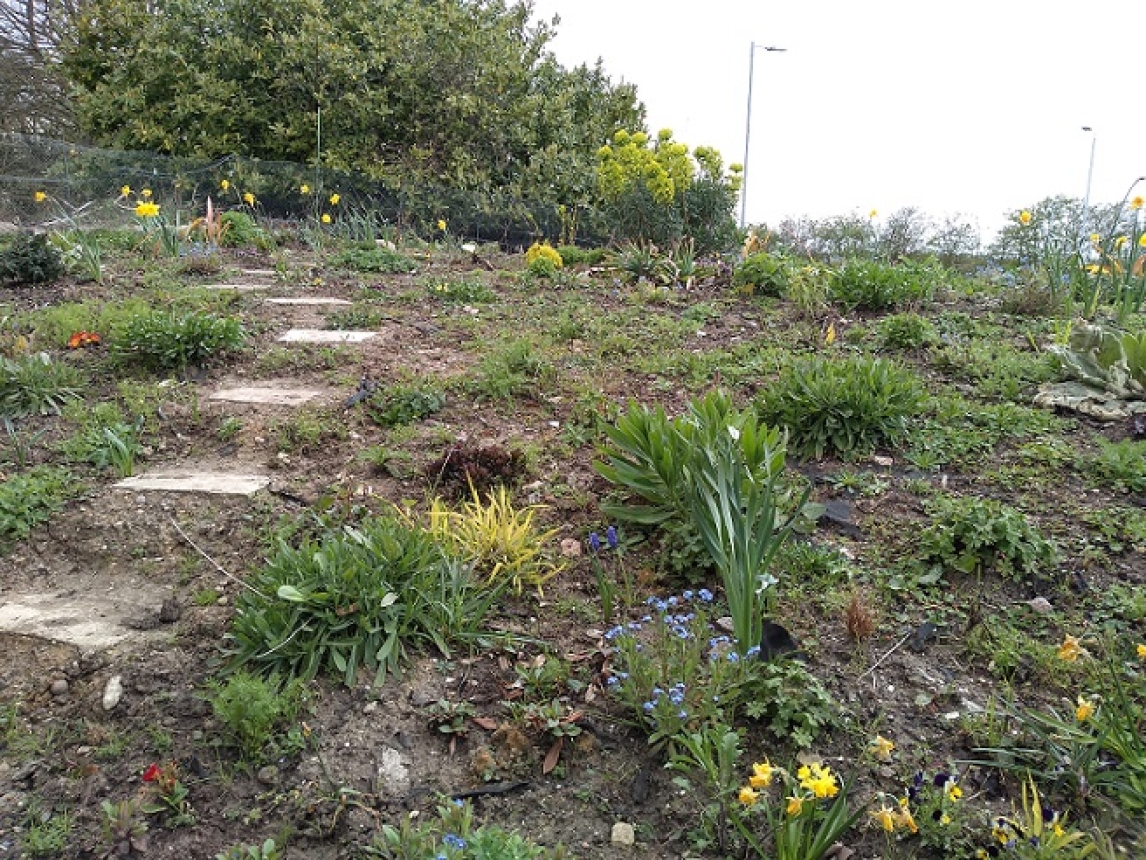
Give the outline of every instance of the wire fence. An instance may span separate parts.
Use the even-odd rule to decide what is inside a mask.
[[[334,221],[362,215],[400,230],[432,235],[439,220],[447,222],[450,234],[508,245],[524,245],[541,238],[568,239],[568,228],[580,215],[582,239],[593,233],[591,211],[573,212],[553,204],[524,200],[505,189],[480,192],[420,184],[393,188],[369,177],[287,162],[268,161],[232,155],[213,160],[174,157],[148,152],[105,149],[23,134],[0,133],[0,220],[11,229],[42,229],[63,211],[84,227],[111,227],[123,224],[130,209],[119,193],[125,185],[137,192],[147,187],[165,212],[188,218],[201,213],[208,196],[222,208],[243,206],[245,195],[253,195],[259,215],[274,219],[318,220],[326,213]],[[50,212],[35,201],[37,191],[46,193],[58,205]],[[331,195],[338,194],[338,205],[330,205]]]

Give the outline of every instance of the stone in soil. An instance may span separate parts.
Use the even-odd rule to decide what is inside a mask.
[[[270,386],[242,386],[222,389],[210,395],[209,399],[245,403],[290,406],[298,406],[323,395],[322,391],[314,389],[296,388],[278,388]]]
[[[371,331],[358,331],[311,329],[291,329],[277,339],[278,342],[291,343],[358,343],[376,337],[378,333]]]
[[[105,686],[101,702],[104,711],[107,712],[114,710],[121,700],[123,693],[122,677],[118,675],[110,677]]]
[[[635,844],[635,830],[632,824],[625,822],[617,822],[612,826],[611,837],[611,843],[615,845],[627,846],[631,846]]]
[[[265,301],[270,304],[304,306],[349,306],[353,303],[347,300],[330,297],[298,297],[296,298],[269,298]]]
[[[0,631],[68,644],[88,653],[111,647],[131,637],[143,635],[134,619],[145,613],[154,613],[156,607],[169,596],[169,592],[136,584],[105,597],[82,591],[71,597],[68,593],[40,593],[6,594],[0,609]]]
[[[205,285],[202,289],[213,290],[231,290],[239,292],[252,292],[270,289],[272,285],[260,284],[252,284],[247,283],[243,284],[217,284]]]
[[[199,492],[215,494],[250,495],[266,486],[270,482],[267,476],[221,472],[202,472],[188,471],[176,474],[151,473],[124,479],[113,485],[114,488],[132,490],[151,490],[175,492]]]

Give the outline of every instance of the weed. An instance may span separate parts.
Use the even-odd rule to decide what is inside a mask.
[[[879,326],[880,343],[884,349],[907,350],[918,349],[934,342],[938,336],[936,329],[928,319],[914,313],[903,313],[884,317]]]
[[[337,254],[331,260],[332,265],[355,271],[391,274],[410,273],[416,271],[417,265],[413,260],[397,252],[384,247],[374,247],[365,248],[351,248]]]
[[[732,284],[739,292],[750,295],[755,294],[778,297],[783,295],[791,278],[791,266],[787,260],[782,257],[764,252],[760,252],[749,256],[735,267],[732,278]]]
[[[34,798],[29,801],[24,817],[21,845],[27,856],[34,858],[63,856],[72,826],[72,816],[66,811],[58,813],[43,809],[38,801]]]
[[[921,532],[919,554],[920,561],[936,563],[943,569],[972,574],[994,571],[1006,577],[1018,579],[1053,568],[1059,558],[1057,550],[1020,511],[993,500],[966,497],[936,499],[928,505],[933,521]]]
[[[485,355],[478,368],[479,378],[472,384],[475,391],[496,400],[507,400],[517,395],[533,392],[554,379],[556,371],[552,364],[538,353],[538,347],[528,339],[516,339],[500,345]]]
[[[344,310],[335,311],[326,317],[325,328],[333,330],[372,330],[377,329],[387,316],[382,310],[366,306],[368,307],[354,307]]]
[[[395,427],[417,422],[439,411],[445,406],[446,400],[444,392],[430,381],[414,384],[398,384],[379,389],[372,394],[366,403],[367,412],[373,421],[383,427]]]
[[[265,751],[278,734],[297,718],[306,698],[306,688],[298,678],[284,681],[274,674],[264,678],[239,670],[222,681],[210,681],[207,697],[216,718],[221,721],[231,741],[247,760],[258,761],[276,757],[278,749],[267,755]]]
[[[1146,491],[1146,442],[1128,439],[1112,442],[1105,439],[1098,439],[1099,452],[1087,462],[1091,470],[1104,483],[1135,492]]]
[[[302,408],[288,418],[273,422],[269,429],[274,436],[277,449],[284,453],[305,453],[315,450],[319,445],[346,438],[348,430],[344,423],[335,420],[334,416],[318,409],[310,408]]]
[[[274,839],[268,838],[263,843],[254,845],[242,844],[234,846],[216,855],[215,860],[280,860],[281,855],[279,847]]]
[[[242,431],[244,426],[242,420],[234,416],[226,416],[221,419],[218,427],[216,431],[216,438],[222,443],[228,443],[233,441]]]
[[[52,360],[47,353],[40,352],[13,359],[0,357],[0,418],[15,419],[33,415],[58,414],[67,401],[78,398],[83,379],[77,369],[69,364]]]
[[[36,467],[24,473],[11,476],[0,486],[0,548],[7,548],[12,542],[26,539],[34,527],[47,521],[53,512],[61,508],[68,497],[76,493],[79,489],[71,475],[66,470],[49,467]]]
[[[237,319],[196,312],[180,313],[157,311],[127,319],[115,333],[112,342],[112,353],[121,362],[138,365],[151,370],[183,370],[190,365],[203,367],[212,357],[241,348],[245,338],[243,327]]]

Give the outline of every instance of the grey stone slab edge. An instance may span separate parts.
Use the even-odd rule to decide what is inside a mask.
[[[266,486],[270,480],[268,476],[238,474],[222,472],[192,472],[181,474],[145,474],[124,479],[113,485],[114,488],[137,491],[147,490],[177,492],[198,492],[237,495],[250,495]]]

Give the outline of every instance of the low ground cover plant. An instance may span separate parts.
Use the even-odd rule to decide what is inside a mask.
[[[179,313],[167,311],[155,311],[128,318],[112,335],[112,353],[121,362],[154,371],[181,371],[190,366],[203,366],[218,355],[238,350],[246,340],[243,327],[239,319],[198,312]]]

